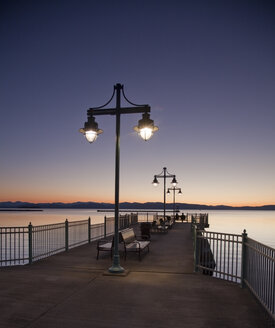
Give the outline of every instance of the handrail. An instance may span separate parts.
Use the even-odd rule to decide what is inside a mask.
[[[0,227],[0,266],[8,266],[30,264],[33,262],[44,258],[70,249],[99,239],[107,236],[111,236],[114,232],[114,218],[109,218],[105,217],[104,223],[92,224],[90,219],[75,221],[50,224],[34,226],[32,225],[21,227]],[[138,214],[130,214],[120,215],[119,228],[122,229],[128,227],[138,222]]]

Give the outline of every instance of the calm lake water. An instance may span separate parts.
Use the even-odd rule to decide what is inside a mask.
[[[215,232],[221,232],[239,234],[241,234],[245,228],[249,237],[272,247],[275,248],[275,211],[243,211],[235,210],[231,211],[225,210],[215,210],[206,212],[209,214],[209,220],[210,226],[207,230]],[[114,213],[104,213],[89,209],[45,209],[42,211],[37,212],[25,211],[19,212],[15,211],[7,212],[8,211],[0,212],[0,227],[15,226],[27,226],[30,222],[34,225],[43,225],[63,222],[67,219],[71,221],[85,220],[91,217],[91,223],[98,223],[103,222],[104,216],[111,217]],[[147,220],[147,213],[139,214],[139,218],[143,220]],[[191,210],[187,213],[197,213],[200,212],[195,210]],[[149,212],[148,219],[150,220],[153,214]]]

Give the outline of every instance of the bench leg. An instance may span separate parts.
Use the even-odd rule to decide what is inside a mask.
[[[99,253],[99,248],[97,251],[97,258],[96,258],[98,261]]]

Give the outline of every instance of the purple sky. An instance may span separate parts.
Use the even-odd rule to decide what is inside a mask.
[[[3,0],[0,9],[1,72],[0,87],[1,93],[0,102],[1,116],[0,125],[0,201],[17,200],[38,202],[45,201],[114,201],[115,117],[103,116],[95,118],[103,131],[94,144],[89,145],[78,131],[85,124],[87,108],[104,104],[112,94],[114,84],[123,83],[127,97],[133,102],[151,105],[151,116],[160,129],[149,142],[142,141],[132,129],[140,118],[139,114],[122,116],[121,137],[121,176],[120,201],[163,201],[163,180],[156,189],[151,184],[154,174],[159,174],[165,165],[169,172],[176,175],[184,195],[176,197],[179,202],[210,204],[257,205],[275,203],[275,82],[275,50],[274,45],[275,1],[209,1],[127,1],[57,0],[25,1]]]

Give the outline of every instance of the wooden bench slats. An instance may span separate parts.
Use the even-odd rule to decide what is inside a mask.
[[[124,247],[124,259],[126,259],[127,251],[133,251],[138,253],[139,255],[139,260],[141,260],[141,252],[145,249],[147,248],[149,253],[149,247],[150,241],[146,240],[138,240],[133,229],[134,228],[127,228],[127,229],[120,231],[120,242],[123,243]],[[112,256],[113,245],[113,241],[102,239],[97,242],[97,258],[98,260],[100,250],[101,251],[109,251],[111,254],[111,258]]]
[[[131,251],[138,252],[139,254],[139,260],[141,260],[141,252],[146,248],[147,248],[149,253],[149,247],[150,241],[141,241],[137,240],[134,230],[131,228],[128,229],[122,230],[120,233],[121,239],[124,245],[124,257],[126,261],[126,259],[127,251]]]
[[[133,242],[127,245],[126,246],[127,249],[134,249],[136,250],[138,248],[144,249],[146,247],[150,244],[150,241],[135,241],[137,242]]]

